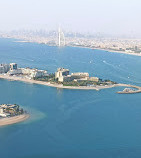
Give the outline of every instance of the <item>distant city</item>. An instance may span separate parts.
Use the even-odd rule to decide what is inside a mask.
[[[10,38],[19,39],[19,42],[35,42],[41,44],[46,44],[50,46],[57,46],[61,47],[66,46],[80,47],[84,47],[94,49],[103,49],[108,51],[112,51],[125,53],[137,55],[141,56],[141,38],[128,37],[126,36],[116,37],[104,34],[97,33],[93,34],[86,34],[69,32],[63,31],[60,27],[57,32],[57,30],[50,31],[40,30],[35,31],[31,30],[24,30],[18,31],[2,32],[0,33],[0,37],[5,38]]]

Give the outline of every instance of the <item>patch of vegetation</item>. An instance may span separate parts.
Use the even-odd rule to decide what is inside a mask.
[[[78,81],[80,82],[76,81],[78,82],[74,81],[63,82],[63,86],[93,86],[102,85],[100,86],[104,85],[102,86],[109,85],[117,84],[118,83],[108,80],[103,80],[105,81],[99,80],[98,82],[92,81]]]
[[[49,74],[48,76],[42,77],[34,78],[34,80],[48,82],[57,82],[55,78],[55,74],[53,73]]]

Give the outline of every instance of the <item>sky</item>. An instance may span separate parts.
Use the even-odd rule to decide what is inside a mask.
[[[68,31],[79,32],[83,32],[88,33],[95,32],[111,34],[141,34],[141,17],[140,19],[141,11],[141,0],[0,0],[0,30],[5,30],[5,31],[9,30],[22,29],[43,29],[50,30],[57,29],[59,25],[64,29]]]

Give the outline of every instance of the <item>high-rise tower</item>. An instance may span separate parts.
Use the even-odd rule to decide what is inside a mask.
[[[60,47],[65,46],[65,38],[64,34],[60,28],[58,30],[58,46]]]

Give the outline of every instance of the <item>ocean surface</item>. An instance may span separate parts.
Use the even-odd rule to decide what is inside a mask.
[[[123,90],[123,87],[119,87],[110,89],[106,89],[98,91],[92,90],[76,90],[58,89],[41,85],[31,84],[15,81],[1,80],[0,81],[0,104],[5,103],[15,103],[20,105],[30,113],[31,115],[30,119],[25,122],[3,127],[0,128],[0,158],[141,158],[141,94],[135,94],[123,95],[115,93],[119,90]],[[69,68],[71,72],[89,72],[90,76],[96,76],[105,79],[109,79],[121,83],[128,83],[141,86],[141,57],[117,53],[113,53],[99,50],[93,50],[85,48],[77,48],[67,47],[63,48],[53,47],[41,44],[29,43],[20,43],[13,39],[0,39],[0,63],[5,63],[16,62],[21,67],[31,67],[48,70],[49,73],[55,72],[58,67]]]

